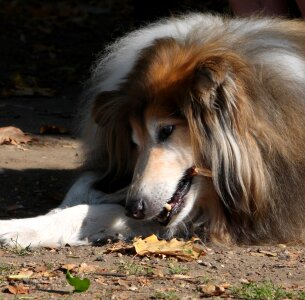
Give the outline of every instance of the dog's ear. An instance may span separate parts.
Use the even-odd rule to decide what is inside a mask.
[[[235,88],[235,79],[234,68],[236,64],[232,64],[232,59],[227,59],[220,56],[215,56],[209,58],[197,65],[194,71],[192,81],[192,92],[196,99],[210,111],[216,108],[218,109],[227,103],[224,103],[224,101],[231,101],[234,100],[227,97],[225,97],[224,93],[232,95],[232,93]]]
[[[133,161],[133,157],[130,128],[128,114],[129,114],[129,110],[127,98],[121,91],[105,91],[98,94],[92,106],[91,117],[98,124],[97,132],[100,142],[105,145],[105,149],[108,155],[108,169],[107,173],[113,177],[112,179],[120,181],[126,176],[129,175],[130,170],[132,170]]]
[[[104,125],[108,123],[110,118],[114,118],[117,113],[121,111],[122,106],[124,102],[122,93],[118,91],[106,91],[102,92],[97,95],[93,104],[91,114],[94,121],[99,125],[103,127]]]
[[[203,60],[193,71],[191,97],[187,99],[185,114],[189,124],[195,163],[197,167],[207,166],[212,170],[214,186],[229,214],[239,211],[247,214],[251,213],[251,208],[260,206],[258,200],[255,204],[251,199],[256,199],[255,192],[259,190],[260,182],[264,182],[264,175],[257,166],[262,165],[260,151],[256,144],[254,139],[250,139],[249,129],[253,119],[252,99],[255,92],[251,84],[255,81],[255,77],[252,73],[252,69],[239,56],[232,54],[224,54],[217,56],[212,56]],[[251,148],[251,153],[247,151]]]

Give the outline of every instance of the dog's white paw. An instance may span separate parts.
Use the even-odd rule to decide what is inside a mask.
[[[29,246],[33,246],[35,247],[39,245],[39,241],[36,239],[38,238],[37,233],[35,230],[29,228],[18,226],[18,224],[14,224],[14,221],[0,221],[0,245],[14,247],[18,247],[25,248]]]

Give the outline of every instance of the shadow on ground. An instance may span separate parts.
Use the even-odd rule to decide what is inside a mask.
[[[31,217],[46,213],[60,204],[69,188],[73,183],[79,172],[79,170],[57,170],[35,169],[20,170],[1,169],[0,180],[1,184],[0,205],[0,218],[3,219],[18,218]]]

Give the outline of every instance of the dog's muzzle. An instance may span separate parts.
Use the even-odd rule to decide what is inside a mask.
[[[181,178],[177,186],[176,190],[170,199],[165,203],[164,207],[159,214],[155,216],[156,220],[162,225],[166,226],[170,223],[171,219],[181,211],[184,206],[184,199],[190,189],[194,175],[194,168],[188,168],[182,178]],[[146,207],[144,199],[140,198],[141,199],[134,199],[130,198],[125,208],[127,216],[136,219],[145,219],[145,209]]]

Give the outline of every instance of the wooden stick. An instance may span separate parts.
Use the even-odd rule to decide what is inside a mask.
[[[192,176],[195,176],[200,175],[198,176],[212,177],[212,171],[206,168],[199,168],[195,167],[194,169],[193,167],[193,171]]]

